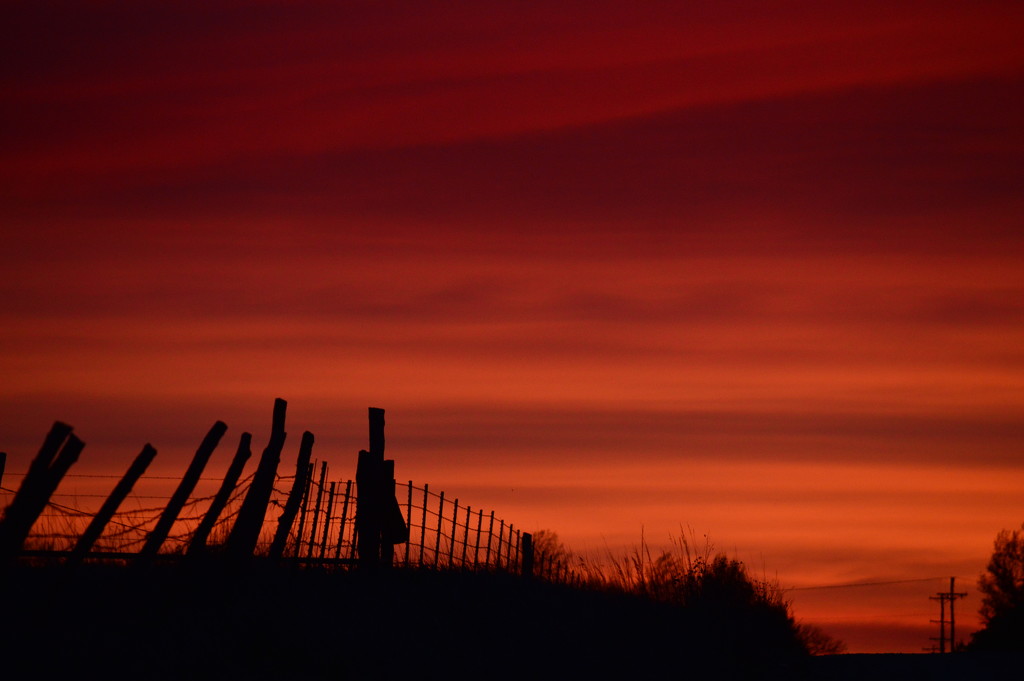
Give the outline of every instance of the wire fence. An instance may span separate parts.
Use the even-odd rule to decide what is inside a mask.
[[[495,511],[460,503],[459,499],[410,482],[396,484],[395,494],[409,530],[408,541],[395,547],[394,564],[428,568],[519,571],[522,564],[522,531],[496,515]],[[355,480],[330,478],[326,462],[310,462],[301,485],[302,499],[290,531],[283,556],[307,563],[344,565],[357,559],[356,511],[358,500]],[[89,493],[56,491],[36,521],[24,545],[25,552],[34,555],[70,553],[108,495],[91,491],[100,488],[100,481],[117,481],[118,475],[67,475],[65,484],[88,482]],[[173,496],[165,491],[173,476],[141,476],[135,488],[140,491],[129,493],[105,526],[89,554],[91,558],[115,557],[120,560],[141,550]],[[192,494],[182,508],[158,553],[165,558],[186,554],[195,538],[196,531],[213,504],[215,494]],[[276,476],[254,554],[267,556],[297,476]],[[204,541],[209,551],[225,544],[255,474],[240,479]],[[0,487],[0,507],[7,507],[17,492],[11,486]],[[3,482],[8,485],[26,474],[7,473]],[[204,483],[219,483],[220,479],[202,478]]]

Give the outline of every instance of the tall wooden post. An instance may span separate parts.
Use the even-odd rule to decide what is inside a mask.
[[[190,465],[153,530],[148,535],[138,557],[140,564],[150,560],[157,554],[177,519],[181,511],[195,487],[212,453],[228,428],[223,422],[217,421],[211,428],[197,450]]]
[[[258,467],[240,510],[226,545],[227,552],[233,559],[242,560],[252,557],[262,529],[265,516],[272,492],[280,456],[286,437],[284,428],[287,403],[279,398],[275,400],[271,435],[269,442],[263,453]]]
[[[359,565],[364,568],[389,567],[393,564],[395,544],[408,541],[408,528],[395,495],[394,460],[383,460],[385,446],[384,429],[384,410],[370,407],[368,411],[370,451],[363,450],[359,452],[356,477],[357,488],[356,531],[358,547]]]
[[[90,551],[120,505],[130,492],[136,482],[140,478],[154,458],[157,452],[148,442],[135,459],[78,540],[68,559],[70,566],[80,563]]]

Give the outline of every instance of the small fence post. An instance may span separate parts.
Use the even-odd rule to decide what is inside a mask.
[[[523,533],[521,536],[522,555],[521,574],[524,578],[532,578],[533,574],[533,565],[534,561],[533,548],[533,538],[531,533]]]
[[[459,508],[459,500],[456,498],[454,502],[454,508],[452,522],[452,530],[451,539],[449,543],[448,562],[448,566],[450,569],[453,565],[453,560],[454,550],[457,539],[457,532],[458,524],[457,524]]]
[[[463,540],[463,544],[461,558],[461,566],[464,570],[466,567],[466,557],[468,545],[468,538],[471,519],[471,507],[467,504]]]
[[[478,520],[476,530],[474,553],[474,569],[478,568],[479,564],[480,536],[482,527],[483,509],[478,509]]]
[[[348,480],[346,483],[345,496],[342,513],[340,520],[340,527],[338,535],[338,541],[335,553],[335,559],[340,558],[345,532],[346,523],[351,493],[352,481]]]
[[[130,492],[134,485],[152,461],[157,452],[148,442],[135,459],[78,540],[68,559],[68,564],[77,565],[87,555],[122,502]]]
[[[444,490],[439,495],[437,532],[435,537],[434,558],[434,567],[436,568],[439,561],[440,541],[442,532],[443,522]]]
[[[212,453],[228,428],[223,422],[217,421],[211,428],[197,450],[185,474],[153,529],[148,535],[137,559],[140,564],[144,565],[156,555],[169,534],[181,511],[195,487]]]
[[[246,463],[251,456],[251,434],[247,432],[242,432],[237,450],[219,490],[192,537],[187,553],[191,556],[198,555],[204,552],[209,535],[228,502],[237,484]]]
[[[331,524],[331,514],[332,516],[336,489],[336,482],[330,482],[328,500],[325,515],[321,544],[319,553],[319,557],[322,562],[325,559]]]
[[[410,536],[408,541],[405,544],[404,563],[408,568],[410,557],[410,546],[412,542],[411,538],[412,526],[412,507],[413,485],[412,481],[408,480],[407,507],[406,518],[408,519]]]
[[[502,546],[505,526],[505,522],[502,518],[500,522],[500,526],[497,545],[497,548],[495,556],[495,567],[500,570],[502,566],[501,563]]]
[[[303,538],[310,497],[312,493],[312,488],[315,463],[308,462],[302,477],[303,483],[296,540],[294,552],[294,557],[300,557]]]
[[[493,509],[490,514],[489,526],[485,554],[485,566],[489,569],[491,566],[490,561],[491,547],[493,535],[494,515]]]
[[[427,529],[427,510],[429,498],[429,484],[424,483],[423,490],[423,496],[422,513],[420,531],[419,556],[419,566],[422,568],[424,564],[423,555],[424,557],[424,549],[425,537]]]
[[[300,447],[296,462],[295,476],[290,492],[278,521],[277,528],[269,552],[269,558],[276,560],[282,558],[286,547],[288,539],[301,499],[305,484],[303,473],[307,471],[315,438],[309,431],[305,431],[300,442]]]
[[[260,535],[273,488],[282,450],[286,439],[286,433],[284,429],[287,403],[279,398],[275,400],[271,435],[270,440],[262,455],[259,465],[242,504],[237,518],[227,542],[227,552],[234,560],[246,560],[252,557]]]
[[[317,484],[317,493],[311,525],[307,551],[307,561],[312,559],[314,549],[319,518],[323,498],[324,486],[327,470],[327,461],[322,461],[321,466],[319,480]]]

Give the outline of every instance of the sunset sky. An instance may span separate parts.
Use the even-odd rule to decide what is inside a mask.
[[[317,433],[316,455],[353,474],[358,449],[366,447],[366,407],[385,407],[397,474],[497,511],[523,529],[552,529],[576,551],[594,554],[667,544],[686,527],[786,587],[900,581],[890,586],[790,591],[795,613],[847,641],[852,652],[920,651],[934,635],[938,606],[926,599],[954,577],[972,594],[963,603],[962,635],[977,627],[975,585],[999,530],[1024,520],[1024,8],[1021,2],[513,2],[36,2],[3,7],[0,132],[0,449],[9,452],[8,472],[24,471],[53,420],[64,420],[87,444],[77,471],[120,473],[147,440],[159,450],[154,469],[177,475],[216,418],[265,443],[275,396],[289,400],[289,462],[303,429]],[[228,446],[210,466],[227,468]]]

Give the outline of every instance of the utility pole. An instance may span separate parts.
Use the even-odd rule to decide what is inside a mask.
[[[940,625],[940,635],[937,639],[933,637],[929,640],[939,641],[939,653],[946,653],[946,624],[949,624],[949,652],[954,652],[956,643],[955,628],[955,601],[966,596],[966,592],[955,592],[955,577],[950,577],[949,592],[940,592],[929,599],[940,602],[940,619],[930,621]],[[947,601],[949,605],[949,618],[947,621],[945,611]]]

